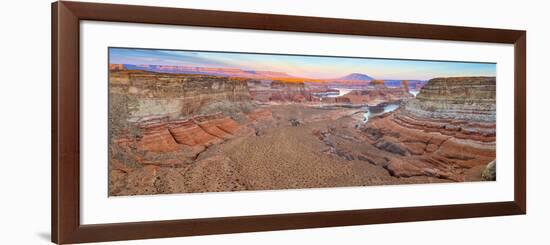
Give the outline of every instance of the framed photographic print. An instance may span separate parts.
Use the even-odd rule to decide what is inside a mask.
[[[60,1],[52,4],[52,240],[58,244],[355,225],[522,214],[526,212],[525,185],[525,127],[526,31],[295,16]]]

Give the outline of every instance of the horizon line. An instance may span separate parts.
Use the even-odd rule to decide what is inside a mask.
[[[496,62],[441,60],[369,57],[299,54],[268,53],[225,51],[146,48],[108,46],[108,64],[122,64],[133,65],[195,67],[217,69],[237,69],[243,71],[262,71],[279,72],[291,77],[326,80],[334,80],[353,73],[363,74],[381,80],[427,80],[437,77],[461,76],[460,72],[467,76],[496,76]]]
[[[291,78],[295,78],[311,80],[316,80],[339,81],[362,81],[369,82],[378,80],[379,81],[428,81],[432,79],[439,78],[467,77],[497,77],[495,76],[487,76],[483,75],[475,76],[449,76],[435,77],[427,79],[406,79],[384,78],[375,78],[368,80],[362,80],[342,79],[342,77],[336,78],[315,78],[294,76],[283,72],[267,70],[247,70],[240,68],[221,68],[217,67],[195,66],[185,66],[169,65],[147,64],[136,64],[114,63],[109,63],[109,65],[131,65],[138,66],[142,65],[153,66],[164,66],[187,67],[201,68],[224,69],[234,69],[243,71],[266,72],[272,72],[283,73],[287,75]],[[168,72],[145,70],[138,70],[141,71],[156,73],[177,74],[200,75],[208,75],[215,76],[211,74],[201,73],[196,74],[192,73],[180,72]],[[353,72],[343,76],[354,74],[359,74],[368,76],[372,78],[373,77],[365,73],[357,72]],[[280,78],[284,78],[282,77],[270,77],[275,79]],[[130,70],[136,70],[134,69],[127,69]],[[239,76],[233,76],[234,77],[241,77]],[[245,76],[240,78],[246,78]],[[108,70],[111,71],[110,67]],[[232,77],[231,76],[227,75],[228,77]]]

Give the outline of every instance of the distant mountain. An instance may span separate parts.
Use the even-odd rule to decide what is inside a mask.
[[[187,74],[198,74],[219,76],[240,77],[258,79],[281,78],[290,78],[293,77],[283,72],[264,71],[260,71],[244,70],[236,68],[213,68],[205,67],[183,66],[161,65],[144,65],[122,64],[111,64],[110,67],[111,70],[140,70],[154,72],[164,73]]]
[[[329,79],[324,79],[322,82],[323,86],[327,86],[330,88],[340,88],[344,87],[346,88],[363,89],[367,87],[370,82],[374,80],[375,79],[365,74],[359,73],[352,73],[345,76],[339,78]]]
[[[363,81],[370,81],[375,79],[365,74],[359,73],[352,73],[350,74],[345,76],[338,79],[336,80],[346,80]]]

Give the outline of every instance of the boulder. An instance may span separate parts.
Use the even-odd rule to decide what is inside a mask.
[[[482,179],[488,181],[495,181],[496,179],[496,160],[493,160],[486,166],[482,173]]]

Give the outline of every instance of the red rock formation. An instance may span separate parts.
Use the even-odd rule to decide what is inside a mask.
[[[151,122],[151,121],[140,122],[140,126],[143,131],[142,139],[137,142],[144,150],[159,152],[166,152],[176,150],[179,144],[190,146],[208,146],[220,143],[227,139],[229,139],[238,132],[241,126],[235,121],[229,117],[222,114],[213,114],[194,117],[190,119],[182,120],[169,120],[166,118]]]
[[[341,97],[347,98],[352,104],[367,104],[371,106],[375,106],[382,103],[391,103],[410,99],[415,97],[403,88],[386,88],[383,84],[375,83],[373,88],[366,90],[359,90],[353,91]]]
[[[241,127],[231,118],[218,115],[214,115],[194,119],[184,120],[174,120],[170,121],[167,117],[155,118],[142,121],[137,125],[141,132],[135,144],[139,153],[132,153],[138,163],[143,164],[168,165],[179,164],[183,163],[185,159],[191,159],[204,150],[208,146],[220,143],[232,137],[231,133],[235,133]],[[126,150],[130,149],[134,143],[128,136],[121,136],[114,141],[114,143]],[[170,157],[163,157],[161,162],[158,161],[160,154],[163,155],[177,154],[172,157],[179,159],[170,159]],[[150,160],[151,156],[157,160]]]
[[[109,86],[110,93],[130,95],[140,102],[134,113],[135,117],[147,116],[152,114],[159,115],[166,115],[171,114],[172,118],[183,117],[201,113],[201,109],[211,104],[225,102],[229,103],[238,102],[249,102],[251,98],[247,86],[248,79],[232,77],[226,77],[203,75],[173,74],[157,73],[135,70],[125,70],[123,71],[112,71],[109,76],[110,80]]]
[[[125,69],[123,64],[122,64],[109,64],[109,70],[116,71],[126,70]]]
[[[271,89],[270,91],[271,95],[269,98],[270,101],[281,101],[300,102],[311,101],[312,97],[311,93],[308,89],[303,82],[299,83],[297,82],[291,83],[279,81],[275,81],[271,83]]]
[[[152,123],[154,124],[144,125],[141,128],[143,132],[142,137],[138,142],[138,147],[144,151],[159,152],[169,152],[177,150],[179,148],[177,142],[176,142],[168,129],[168,126],[164,123]]]
[[[326,97],[320,98],[320,101],[324,103],[332,103],[347,104],[351,104],[352,102],[352,101],[349,97],[345,97],[339,96],[341,97]]]
[[[214,115],[195,117],[194,120],[205,132],[211,135],[215,136],[219,138],[228,139],[232,138],[239,128],[240,127],[237,122],[228,117],[221,114],[216,114]]]
[[[445,128],[434,129],[418,127],[412,127],[408,124],[403,124],[399,118],[399,111],[389,115],[371,119],[365,131],[369,142],[381,150],[378,154],[390,161],[377,163],[386,167],[394,176],[405,177],[426,175],[460,181],[464,180],[467,169],[477,166],[486,164],[495,158],[495,143],[488,138],[482,138],[473,134],[470,138],[463,137],[459,138],[453,133],[445,134]]]
[[[408,92],[408,82],[406,81],[403,82],[401,87],[394,87],[390,88],[385,86],[383,80],[373,80],[369,85],[368,89],[360,90],[354,90],[342,96],[334,97],[328,97],[314,98],[315,101],[319,101],[325,103],[335,103],[358,104],[364,105],[375,106],[379,105],[383,103],[394,103],[410,99],[412,99],[414,96]]]
[[[496,124],[489,122],[481,122],[465,121],[446,119],[437,119],[429,120],[418,118],[414,118],[412,115],[401,112],[394,115],[394,121],[399,124],[408,128],[423,130],[427,132],[437,132],[441,134],[461,139],[470,139],[483,142],[494,142],[496,139]]]
[[[171,166],[177,166],[194,161],[198,154],[205,150],[209,146],[220,143],[232,138],[234,134],[245,133],[249,131],[241,130],[242,126],[229,117],[219,114],[214,114],[207,116],[200,116],[185,120],[169,120],[168,117],[153,117],[138,123],[137,126],[140,130],[140,134],[135,141],[128,136],[120,136],[113,141],[111,156],[118,155],[116,156],[126,155],[126,159],[142,165]],[[121,171],[126,171],[121,164],[111,164],[112,167]],[[110,159],[117,163],[116,159]],[[136,151],[131,150],[133,147]]]
[[[248,83],[252,99],[257,101],[266,102],[272,101],[277,102],[297,102],[299,103],[312,101],[314,98],[311,93],[317,89],[306,86],[304,82],[286,82],[277,80],[272,82],[268,85],[262,83],[258,81]]]
[[[408,101],[399,109],[392,113],[370,119],[367,125],[362,129],[365,134],[367,141],[381,151],[371,151],[371,159],[377,157],[378,161],[373,161],[376,165],[384,166],[392,175],[400,177],[421,176],[430,176],[449,179],[463,182],[466,178],[481,179],[481,173],[476,173],[474,177],[468,175],[472,170],[484,166],[495,159],[495,83],[495,78],[488,78],[467,77],[463,78],[453,78],[431,79],[416,98]]]
[[[190,146],[194,146],[199,145],[204,146],[208,146],[222,142],[223,140],[215,136],[208,133],[197,124],[191,120],[185,120],[181,121],[175,121],[170,123],[170,132],[178,143]]]
[[[385,88],[385,84],[384,80],[372,80],[369,85],[370,86],[374,87],[378,87]]]
[[[251,112],[247,114],[248,118],[252,120],[253,121],[272,120],[273,119],[271,111],[266,109],[258,109],[258,110]]]
[[[405,80],[402,80],[401,85],[401,86],[404,90],[408,92],[409,90],[409,81]]]

